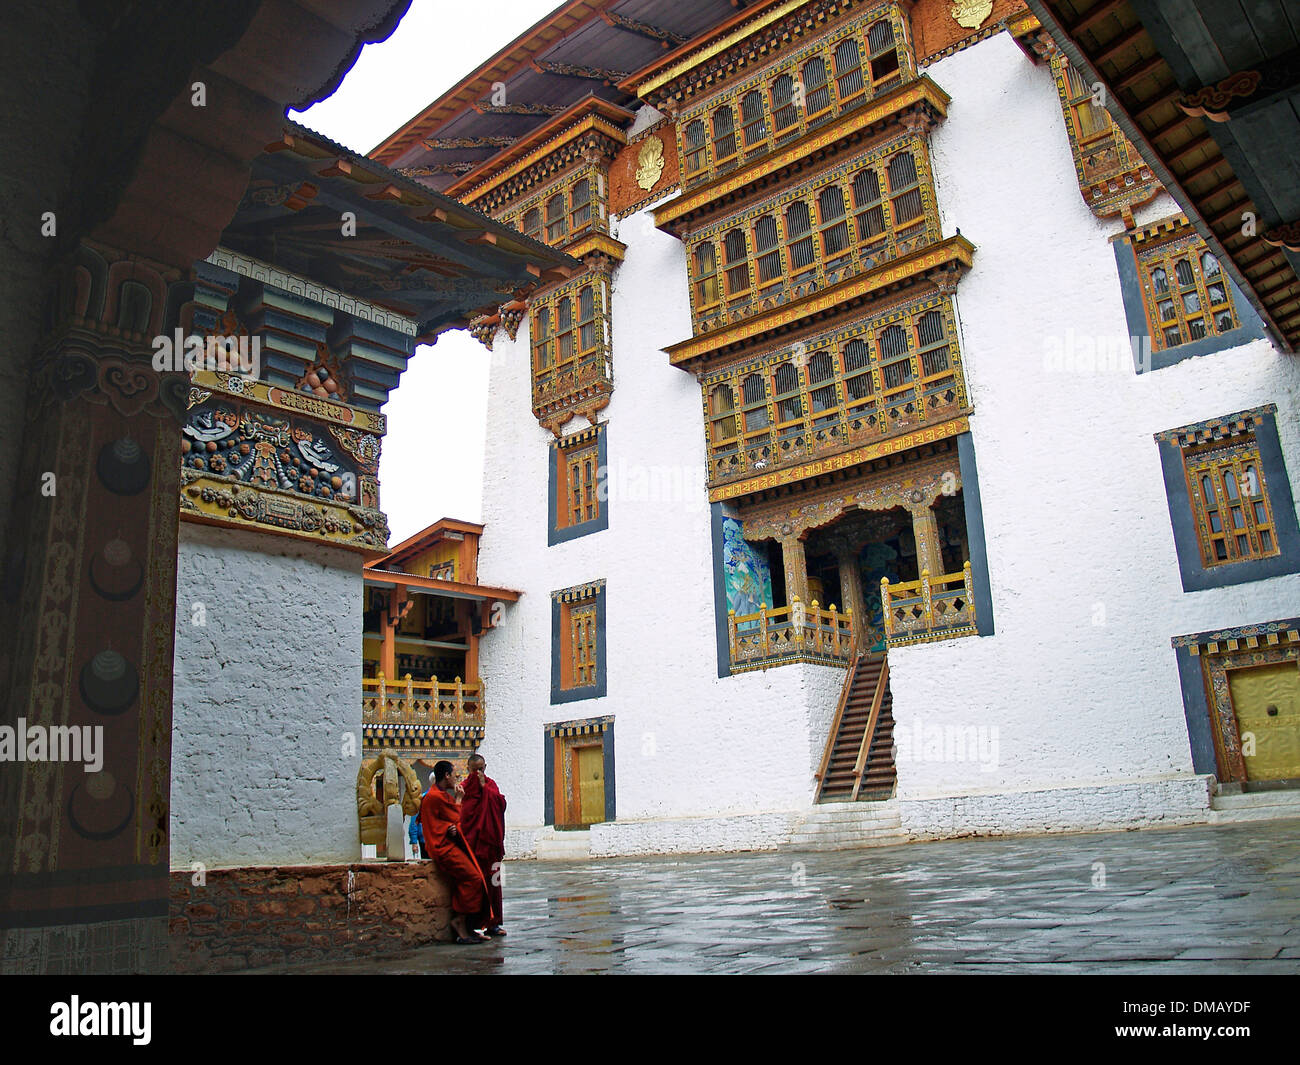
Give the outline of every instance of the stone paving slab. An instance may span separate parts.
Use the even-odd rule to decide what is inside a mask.
[[[851,850],[507,863],[504,888],[508,938],[477,946],[440,945],[401,955],[257,972],[476,973],[1101,973],[1300,973],[1300,820],[1126,832],[964,840]]]

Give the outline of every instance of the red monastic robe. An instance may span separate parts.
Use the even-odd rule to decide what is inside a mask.
[[[488,881],[488,891],[497,924],[502,923],[502,898],[500,864],[504,857],[504,842],[506,801],[494,780],[485,776],[485,783],[480,783],[477,773],[471,773],[464,782],[464,799],[460,810],[462,831]]]
[[[436,863],[440,872],[454,882],[452,908],[455,913],[476,916],[487,910],[487,883],[483,873],[469,852],[464,839],[448,837],[448,831],[454,827],[459,833],[462,811],[453,798],[433,783],[422,800],[420,811],[420,819],[427,852]]]

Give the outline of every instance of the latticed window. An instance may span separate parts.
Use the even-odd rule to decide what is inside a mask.
[[[1078,140],[1082,143],[1106,133],[1111,129],[1111,121],[1105,109],[1097,105],[1091,86],[1087,85],[1077,71],[1071,65],[1065,65],[1064,70],[1067,86],[1068,106],[1073,116]]]
[[[595,520],[599,515],[600,504],[597,481],[598,477],[598,452],[594,446],[565,453],[567,525],[572,526]]]
[[[844,194],[838,185],[831,185],[822,190],[818,198],[818,207],[823,255],[824,260],[830,262],[845,254],[849,247],[848,223],[845,214]]]
[[[760,286],[780,280],[782,276],[781,254],[779,246],[779,235],[777,222],[774,215],[768,214],[759,217],[755,224],[754,231],[755,251],[757,256],[758,282]]]
[[[584,178],[576,182],[571,193],[571,208],[570,231],[576,233],[590,224],[592,217],[592,205],[591,184],[589,179]]]
[[[794,100],[794,77],[787,73],[777,77],[773,83],[771,91],[771,103],[774,131],[779,134],[796,125],[798,121],[797,109]]]
[[[724,384],[716,386],[710,395],[710,409],[711,439],[716,450],[729,450],[736,445],[738,433],[734,394],[730,386]]]
[[[688,123],[684,132],[685,156],[685,171],[687,175],[692,175],[704,168],[706,156],[706,132],[704,122],[698,119]]]
[[[901,79],[899,55],[895,40],[893,26],[887,18],[873,24],[867,31],[868,56],[873,92],[878,92]]]
[[[547,201],[546,210],[546,238],[548,243],[553,243],[563,238],[566,233],[566,218],[564,198],[562,194],[556,194]]]
[[[542,239],[542,222],[540,209],[533,207],[526,211],[523,218],[523,231],[526,236],[538,240]]]
[[[747,438],[752,436],[765,434],[770,425],[767,404],[766,390],[763,378],[760,374],[751,374],[745,378],[742,384],[743,416],[744,430]]]
[[[1154,346],[1159,349],[1199,340],[1213,333],[1223,334],[1239,326],[1227,281],[1216,258],[1208,251],[1197,253],[1196,246],[1182,245],[1180,250],[1150,253],[1142,256],[1145,273],[1144,294]]]
[[[887,392],[900,388],[912,381],[914,377],[912,360],[908,352],[907,335],[902,326],[896,324],[887,327],[882,331],[877,340],[880,356],[883,389]]]
[[[755,90],[748,93],[741,100],[742,139],[745,146],[749,147],[763,141],[768,134],[762,97],[761,93]]]
[[[568,297],[563,297],[557,305],[557,322],[556,326],[557,338],[558,363],[564,363],[574,358],[574,345],[572,303]]]
[[[1184,449],[1184,460],[1201,549],[1203,565],[1207,568],[1233,562],[1276,555],[1279,551],[1273,517],[1264,479],[1257,440],[1252,432],[1197,447]]]
[[[825,61],[819,57],[814,57],[804,65],[802,75],[805,93],[805,106],[809,116],[815,116],[830,107],[831,99]]]
[[[567,604],[569,673],[572,687],[578,688],[596,685],[598,672],[597,607],[594,597]]]
[[[749,290],[751,280],[744,232],[739,229],[732,229],[726,233],[723,244],[727,294],[731,296]]]
[[[719,163],[736,154],[737,146],[734,125],[734,113],[729,105],[724,105],[714,111],[712,117],[714,158],[715,163]]]
[[[842,102],[862,91],[864,87],[860,50],[857,41],[852,38],[846,38],[837,45],[834,54],[834,62],[838,96]]]
[[[800,383],[798,370],[793,363],[787,362],[777,366],[773,378],[773,395],[776,412],[777,427],[783,427],[802,420],[802,405],[799,391]]]
[[[551,364],[551,311],[549,307],[542,306],[535,314],[533,320],[535,334],[532,338],[535,368],[539,372],[546,370]]]
[[[884,210],[881,201],[879,177],[876,171],[870,167],[866,167],[857,173],[853,180],[852,191],[854,200],[855,224],[859,243],[864,244],[883,234],[885,230]]]
[[[891,199],[891,209],[894,226],[901,226],[921,216],[923,212],[923,205],[915,161],[911,153],[904,151],[896,154],[890,159],[887,170]]]
[[[715,246],[711,241],[705,241],[694,249],[694,265],[697,305],[703,308],[719,303],[720,295],[717,271],[717,260]]]
[[[870,350],[868,344],[864,339],[856,338],[845,343],[842,354],[846,402],[850,411],[854,408],[871,402],[874,394],[874,382],[871,366]]]
[[[579,310],[579,351],[584,354],[596,349],[597,327],[595,312],[595,294],[593,286],[585,286],[579,292],[578,298]]]
[[[942,314],[936,309],[922,315],[917,323],[918,355],[920,360],[922,377],[928,379],[948,372],[950,368],[949,349]]]
[[[802,201],[795,201],[786,209],[785,220],[786,236],[789,250],[791,275],[796,275],[815,266],[815,256],[814,243],[811,234],[811,219],[808,205]]]
[[[839,402],[834,380],[835,374],[834,360],[829,353],[822,351],[814,354],[809,358],[806,370],[810,392],[809,395],[810,407],[815,426],[836,421]]]

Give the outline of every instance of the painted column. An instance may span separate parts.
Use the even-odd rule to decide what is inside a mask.
[[[154,370],[151,340],[179,323],[167,319],[181,272],[136,258],[126,261],[106,247],[82,245],[68,271],[65,312],[33,366],[3,591],[5,635],[0,674],[10,706],[6,724],[77,729],[80,746],[24,752],[33,760],[0,763],[0,790],[11,827],[0,846],[0,907],[7,916],[2,971],[29,965],[50,971],[167,970],[171,729],[181,419],[190,389],[186,373]],[[182,618],[200,618],[204,604],[180,603]]]
[[[917,552],[918,573],[928,572],[932,580],[937,578],[942,572],[942,559],[940,549],[937,518],[931,505],[927,504],[910,509]]]
[[[783,554],[787,603],[792,605],[796,598],[803,603],[808,604],[808,581],[804,541],[798,536],[780,537]]]
[[[864,609],[864,598],[861,577],[856,551],[846,544],[836,546],[836,557],[840,578],[842,606],[847,610],[851,610],[856,627]]]

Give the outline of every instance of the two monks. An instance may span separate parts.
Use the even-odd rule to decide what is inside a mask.
[[[460,783],[453,764],[444,760],[434,765],[433,780],[421,803],[420,822],[426,850],[444,876],[453,882],[452,923],[459,944],[486,942],[490,936],[506,934],[501,925],[500,863],[503,857],[505,799],[483,771],[486,762],[479,756],[471,757],[467,786]],[[483,923],[487,924],[487,936],[474,930]]]

